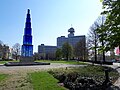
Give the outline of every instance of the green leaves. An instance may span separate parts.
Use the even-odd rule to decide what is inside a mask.
[[[65,43],[64,43],[62,47],[62,51],[63,57],[67,59],[68,60],[71,58],[73,53],[73,49],[71,45],[67,42]]]
[[[100,0],[100,2],[103,2],[103,0]]]
[[[103,40],[104,44],[104,48],[102,47],[100,47],[101,51],[103,48],[105,51],[109,51],[110,49],[114,49],[116,47],[120,45],[120,25],[119,27],[120,23],[120,11],[119,13],[120,9],[120,0],[99,0],[104,2],[103,3],[104,10],[101,14],[106,16],[106,20],[104,24],[100,27],[97,29],[97,34],[99,35],[99,39],[101,43]]]
[[[59,61],[62,57],[62,51],[59,47],[56,51],[56,57]]]
[[[115,1],[111,0],[104,0],[103,7],[104,5],[105,9],[102,13],[102,14],[107,15],[106,20],[104,27],[105,29],[101,32],[107,32],[107,36],[104,36],[103,40],[106,40],[104,41],[109,43],[107,43],[107,47],[106,47],[107,49],[109,45],[109,49],[111,49],[115,48],[115,47],[120,45],[120,26],[119,28],[120,22],[120,11],[119,13],[120,9],[120,0],[113,0]]]

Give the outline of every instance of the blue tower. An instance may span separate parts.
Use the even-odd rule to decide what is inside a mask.
[[[23,40],[23,42],[21,54],[22,57],[29,57],[27,58],[33,57],[33,51],[32,38],[32,34],[31,21],[30,15],[30,11],[28,8],[27,15],[25,26]],[[23,60],[22,59],[22,61],[23,61]]]
[[[28,8],[27,15],[25,26],[23,38],[23,43],[21,53],[20,62],[9,62],[4,64],[4,65],[9,66],[19,66],[34,65],[50,65],[50,63],[34,62],[33,53],[32,37],[32,31],[31,24],[30,11]]]

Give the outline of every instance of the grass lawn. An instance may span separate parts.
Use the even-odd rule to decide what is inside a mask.
[[[0,64],[4,64],[8,62],[19,62],[19,60],[15,61],[17,60],[12,61],[14,60],[8,61],[10,60],[6,61],[8,60],[4,61],[0,61]]]
[[[78,61],[80,62],[76,61],[69,61],[57,60],[51,61],[53,60],[37,60],[34,62],[42,62],[55,63],[59,63],[68,64],[81,65],[86,65],[87,63],[86,62],[82,62]],[[4,64],[8,62],[19,62],[19,60],[15,61],[17,60],[12,61],[14,60],[10,61],[0,61],[0,64]]]
[[[4,74],[0,74],[0,82],[3,80],[8,76]]]
[[[69,64],[82,65],[86,65],[88,63],[84,62],[82,62],[78,61],[80,62],[76,61],[68,61],[58,60],[60,61],[56,60],[52,61],[53,60],[38,60],[35,62],[43,62],[54,63],[58,63]]]
[[[33,85],[33,89],[36,90],[65,90],[65,88],[58,85],[58,80],[56,79],[50,74],[46,72],[35,72],[30,74],[29,74],[32,85]]]

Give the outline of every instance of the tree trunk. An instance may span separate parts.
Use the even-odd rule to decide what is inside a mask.
[[[95,61],[97,61],[97,51],[96,48],[97,50],[97,45],[96,34],[95,35]]]
[[[103,49],[103,62],[105,62],[105,51]],[[104,46],[104,42],[102,40],[102,46]]]

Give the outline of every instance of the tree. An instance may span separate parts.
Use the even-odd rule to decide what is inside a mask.
[[[39,60],[40,58],[40,54],[36,52],[35,52],[33,56],[34,58],[34,60]]]
[[[106,35],[100,39],[102,41],[103,39],[106,43],[107,41],[107,44],[105,48],[106,52],[107,51],[111,49],[114,49],[115,47],[120,46],[120,0],[104,0],[103,3],[104,11],[100,14],[106,15],[106,19],[105,23],[103,27],[105,29],[101,30],[100,28],[99,33],[107,32],[106,33],[108,34]]]
[[[90,27],[88,37],[88,48],[90,51],[90,53],[94,54],[95,60],[96,62],[97,60],[97,51],[99,40],[98,39],[98,35],[96,31],[98,27],[97,23],[95,21],[94,24]]]
[[[50,53],[46,53],[46,59],[49,60],[55,60],[56,56],[55,57],[55,52],[48,52]]]
[[[103,38],[106,34],[106,32],[100,33],[99,34],[99,30],[103,30],[103,26],[105,21],[105,16],[99,16],[92,26],[91,25],[90,30],[88,36],[88,44],[89,48],[91,51],[89,52],[92,52],[93,51],[95,59],[96,62],[97,60],[97,55],[99,51],[103,53],[103,61],[105,61],[105,52],[103,48],[105,47],[105,43],[107,42],[103,42],[105,41],[100,39]]]
[[[9,46],[4,44],[2,48],[2,59],[9,59]]]
[[[67,42],[63,44],[62,49],[63,58],[66,58],[68,60],[72,57],[73,53],[73,49],[71,45]]]
[[[4,46],[3,45],[3,43],[0,39],[0,45]]]
[[[88,43],[90,44],[88,44],[90,48],[88,48],[94,50],[95,60],[96,62],[97,60],[97,55],[98,53],[96,52],[100,52],[99,51],[103,53],[103,61],[105,61],[105,52],[104,48],[106,44],[104,43],[107,43],[103,40],[100,39],[103,38],[106,34],[106,32],[99,33],[101,32],[98,31],[105,29],[103,27],[105,20],[105,16],[99,16],[92,26],[90,28],[88,39]]]
[[[85,53],[86,49],[85,42],[86,41],[82,40],[77,43],[76,44],[74,48],[74,54],[77,59],[81,59],[81,60],[85,59],[85,55],[86,51]]]
[[[0,39],[0,58],[4,57],[3,56],[3,43]]]
[[[9,59],[9,54],[10,50],[9,52],[9,46],[5,44],[0,40],[0,58],[5,59]]]
[[[97,27],[98,27],[96,31],[96,32],[98,36],[99,44],[98,51],[101,52],[102,52],[103,60],[104,63],[105,61],[105,51],[106,43],[108,43],[104,40],[102,39],[107,35],[106,32],[102,32],[102,33],[98,31],[103,31],[104,29],[104,24],[106,19],[105,16],[101,15],[103,16],[99,16],[96,22]]]
[[[19,55],[20,57],[20,52],[21,48],[20,50],[20,45],[21,44],[17,43],[13,46],[13,55],[14,55],[16,60],[18,60]]]
[[[62,58],[62,50],[59,48],[57,48],[56,53],[56,59],[59,60]]]

